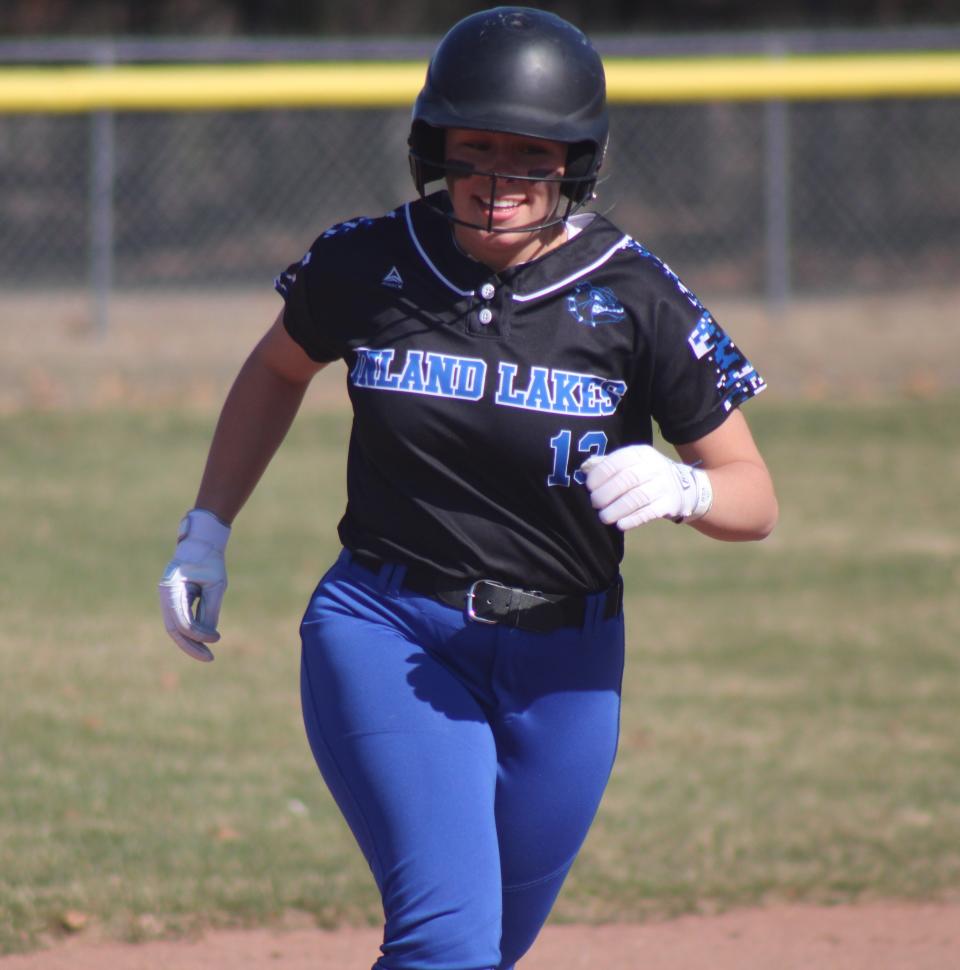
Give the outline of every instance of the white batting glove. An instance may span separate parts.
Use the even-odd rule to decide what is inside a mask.
[[[583,463],[581,470],[587,473],[586,483],[594,508],[598,510],[601,521],[608,525],[616,524],[622,532],[662,517],[677,522],[688,522],[700,518],[709,511],[713,500],[712,486],[707,471],[673,461],[648,445],[632,445],[618,449],[603,457],[592,457]]]
[[[212,513],[201,509],[192,509],[181,521],[177,544],[173,558],[167,566],[158,585],[160,604],[166,630],[175,643],[185,652],[196,660],[211,662],[215,656],[205,644],[219,642],[220,636],[216,628],[222,601],[227,585],[224,554],[231,529]]]

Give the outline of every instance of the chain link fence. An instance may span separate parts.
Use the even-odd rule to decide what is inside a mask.
[[[110,293],[158,288],[270,286],[274,273],[298,257],[317,234],[333,222],[390,209],[413,194],[406,157],[409,111],[368,109],[0,116],[0,285],[3,291],[72,289],[92,296],[92,313],[104,322]],[[892,287],[954,285],[960,278],[960,98],[815,102],[739,102],[614,106],[608,163],[596,206],[669,262],[707,298],[732,294],[784,302],[792,297],[849,291],[882,292]]]

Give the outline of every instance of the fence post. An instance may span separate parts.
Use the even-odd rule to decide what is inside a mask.
[[[764,103],[764,180],[766,256],[765,261],[766,294],[769,311],[774,315],[783,310],[791,295],[790,185],[789,104],[783,100],[769,100]],[[785,46],[775,38],[767,49],[770,57],[782,57],[786,52]]]
[[[114,113],[110,111],[96,111],[91,114],[90,127],[90,172],[88,197],[89,237],[89,264],[88,268],[92,319],[96,333],[103,338],[108,330],[114,266],[114,164],[115,150]],[[98,48],[95,59],[98,65],[107,66],[115,62],[113,45],[106,43]]]
[[[790,193],[788,104],[781,100],[765,102],[765,202],[767,299],[772,312],[782,310],[791,297]]]

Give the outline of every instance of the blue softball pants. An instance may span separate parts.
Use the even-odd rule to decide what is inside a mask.
[[[301,693],[307,737],[322,775],[367,860],[381,894],[385,917],[384,940],[375,970],[508,970],[530,947],[544,923],[593,820],[614,761],[618,733],[624,642],[622,616],[603,619],[603,594],[590,597],[584,626],[544,634],[470,621],[462,611],[403,588],[404,566],[385,565],[378,574],[352,561],[345,550],[317,587],[302,622]]]

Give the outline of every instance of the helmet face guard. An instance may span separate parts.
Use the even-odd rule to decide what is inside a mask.
[[[512,174],[497,172],[478,171],[471,165],[453,160],[439,162],[422,158],[411,150],[410,155],[411,167],[416,181],[418,167],[422,170],[427,167],[440,171],[445,178],[479,177],[490,180],[489,201],[490,213],[486,224],[470,222],[457,217],[451,210],[435,205],[430,206],[440,212],[452,223],[493,233],[517,233],[534,232],[563,223],[588,200],[592,197],[592,189],[597,179],[595,175],[576,176],[562,175]],[[566,203],[561,207],[559,203],[547,219],[531,226],[502,228],[493,226],[494,205],[499,181],[560,183],[561,194],[566,196]],[[577,201],[577,192],[584,183],[589,183],[590,196],[583,195],[582,201]],[[418,181],[418,192],[425,198],[425,189]]]
[[[430,62],[425,82],[414,106],[409,140],[411,172],[419,195],[425,197],[427,182],[471,173],[491,178],[491,199],[495,194],[498,179],[559,181],[561,193],[568,199],[564,213],[530,228],[496,229],[489,224],[460,223],[493,232],[535,231],[561,222],[592,198],[607,142],[608,125],[602,60],[581,31],[558,16],[542,10],[519,7],[500,7],[470,15],[455,25],[440,42]],[[536,177],[474,171],[445,158],[445,131],[449,128],[495,131],[560,142],[568,146],[564,176]]]

